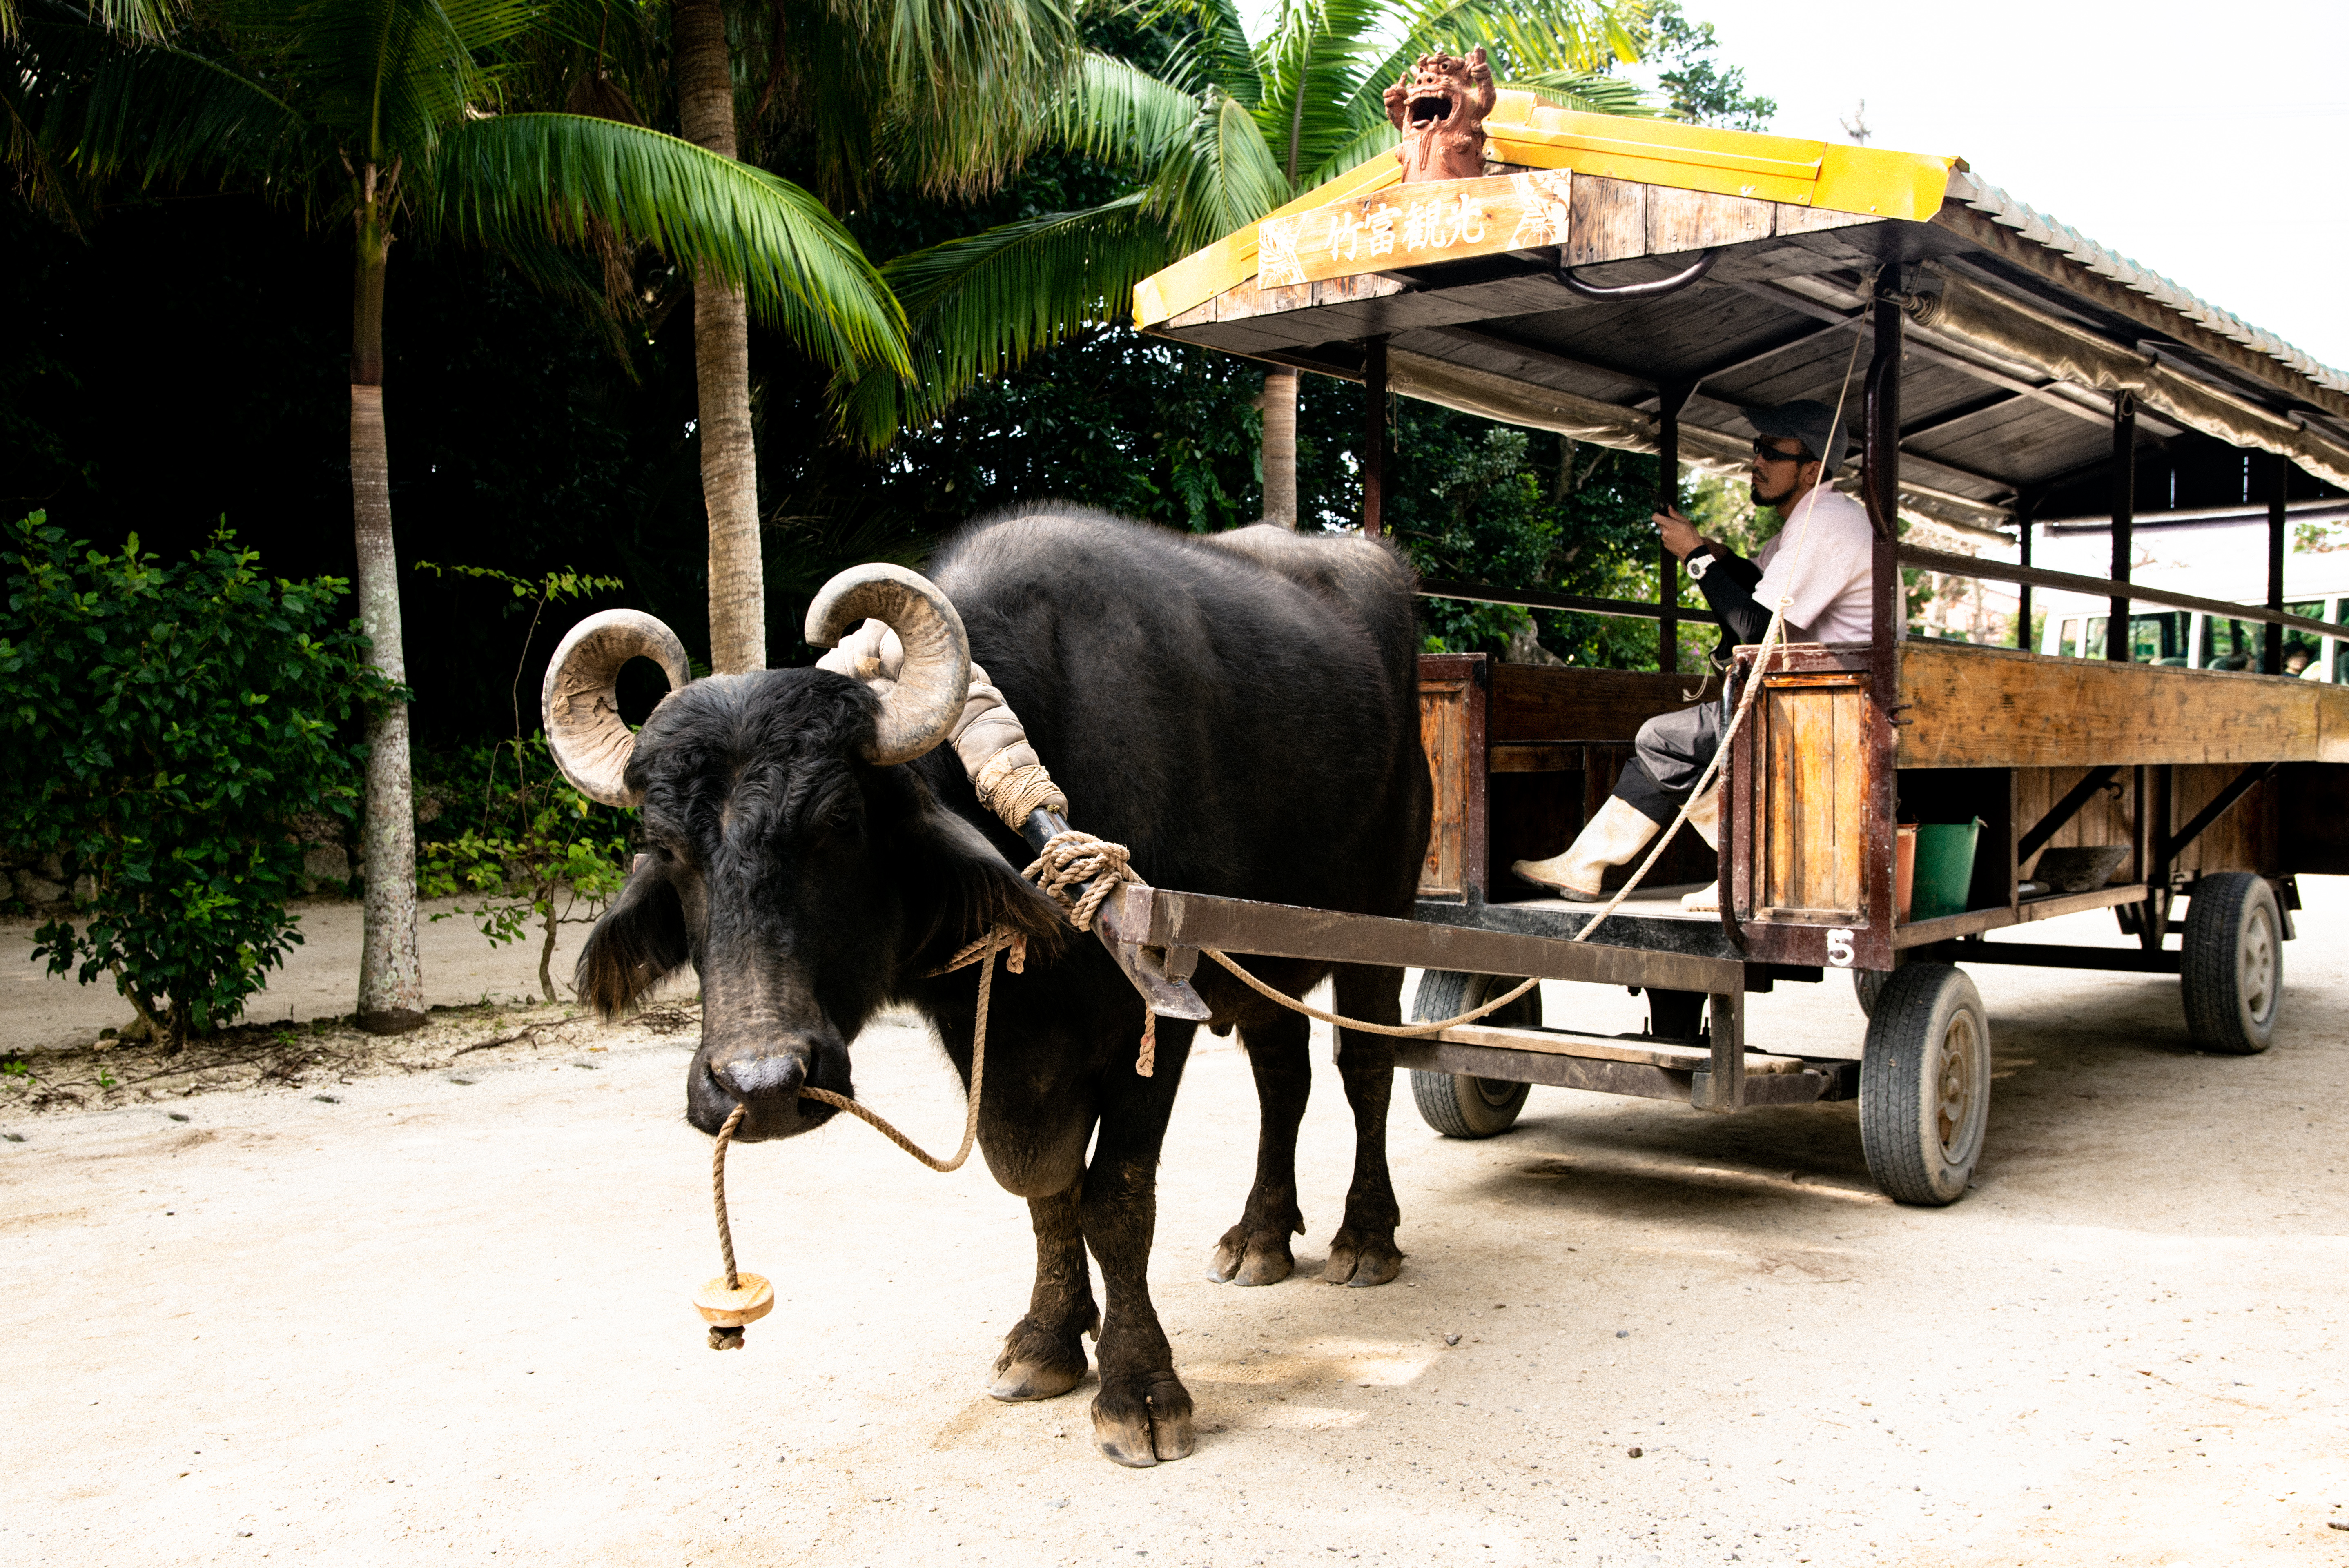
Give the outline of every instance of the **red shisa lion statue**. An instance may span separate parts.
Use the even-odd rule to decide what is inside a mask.
[[[1475,178],[1484,174],[1485,119],[1496,102],[1493,76],[1481,46],[1465,58],[1441,53],[1419,57],[1411,73],[1385,90],[1382,98],[1390,118],[1402,136],[1396,155],[1402,165],[1402,183]]]

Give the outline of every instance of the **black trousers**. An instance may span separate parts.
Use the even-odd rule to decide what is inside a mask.
[[[1692,708],[1658,717],[1644,723],[1636,734],[1635,754],[1622,770],[1613,793],[1661,826],[1670,826],[1719,748],[1723,721],[1719,702],[1707,702]]]

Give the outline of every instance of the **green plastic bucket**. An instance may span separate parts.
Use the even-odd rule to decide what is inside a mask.
[[[1978,839],[1982,823],[1979,818],[1963,824],[1923,824],[1917,829],[1912,898],[1912,919],[1921,921],[1964,912],[1967,907]]]

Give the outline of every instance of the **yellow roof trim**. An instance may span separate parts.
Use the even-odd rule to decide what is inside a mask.
[[[1257,273],[1257,224],[1252,222],[1175,263],[1134,287],[1134,317],[1137,326],[1152,325],[1216,296]],[[1271,218],[1285,217],[1385,189],[1401,182],[1402,166],[1392,153],[1382,153],[1265,215]]]
[[[1955,159],[1658,120],[1573,112],[1547,105],[1523,90],[1504,90],[1485,122],[1489,156],[1501,162],[1542,169],[1557,169],[1653,185],[1912,221],[1927,220],[1939,211]],[[1134,323],[1147,328],[1192,308],[1257,274],[1257,225],[1251,222],[1135,285]],[[1400,160],[1384,152],[1267,215],[1287,216],[1384,189],[1400,181]]]

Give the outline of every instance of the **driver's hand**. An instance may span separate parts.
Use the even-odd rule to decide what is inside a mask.
[[[1684,560],[1704,542],[1692,523],[1676,511],[1664,511],[1652,514],[1664,545],[1675,557]]]

